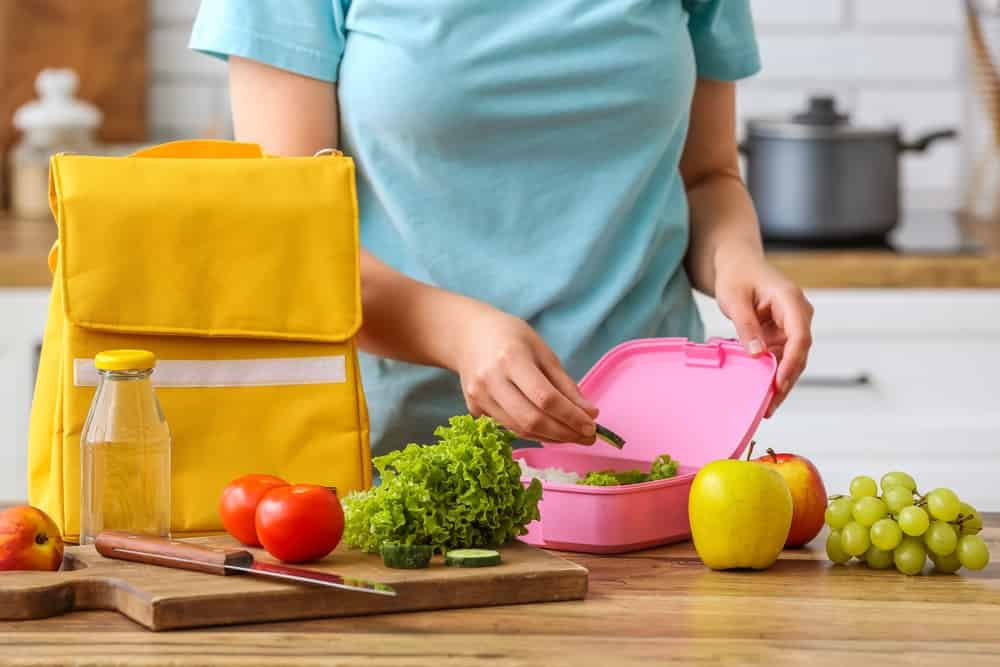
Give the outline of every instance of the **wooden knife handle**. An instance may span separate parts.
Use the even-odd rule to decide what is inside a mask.
[[[202,546],[191,543],[123,531],[103,531],[96,537],[95,544],[96,550],[104,557],[220,575],[233,574],[225,566],[250,567],[253,563],[253,555],[245,550]]]

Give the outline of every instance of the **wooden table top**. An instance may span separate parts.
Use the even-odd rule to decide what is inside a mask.
[[[1000,224],[964,225],[963,230],[982,245],[984,253],[971,255],[950,255],[902,254],[879,250],[836,250],[814,251],[793,250],[769,251],[768,258],[783,272],[803,288],[1000,288]],[[0,215],[0,288],[21,287],[49,287],[51,280],[46,260],[52,243],[56,237],[56,227],[51,221],[19,221]]]
[[[47,287],[51,284],[51,277],[47,263],[48,253],[57,236],[56,224],[51,220],[18,221],[0,216],[0,288]]]
[[[1000,513],[987,516],[984,534],[995,560],[983,571],[954,576],[928,575],[910,578],[892,571],[871,571],[859,566],[839,567],[827,562],[821,546],[788,552],[767,572],[711,572],[703,566],[687,543],[620,556],[568,556],[590,570],[590,593],[585,601],[402,614],[157,633],[151,633],[112,612],[92,611],[38,621],[0,623],[0,664],[151,665],[412,665],[434,667],[465,665],[596,665],[602,667],[639,664],[787,665],[962,665],[1000,665]]]

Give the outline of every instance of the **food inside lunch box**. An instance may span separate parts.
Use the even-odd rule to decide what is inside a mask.
[[[618,471],[608,469],[589,472],[583,475],[556,467],[534,468],[523,459],[517,459],[523,476],[543,481],[591,486],[617,486],[634,484],[675,477],[678,471],[678,462],[672,459],[669,454],[662,454],[653,461],[648,473],[637,469]]]

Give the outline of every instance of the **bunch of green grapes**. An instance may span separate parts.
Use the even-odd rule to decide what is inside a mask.
[[[986,544],[978,534],[982,528],[982,518],[973,506],[963,501],[949,488],[937,488],[921,496],[913,478],[904,472],[889,472],[881,478],[881,495],[874,479],[864,476],[855,477],[850,484],[849,496],[832,496],[825,513],[825,520],[830,529],[826,545],[827,556],[836,564],[846,564],[853,556],[875,569],[894,568],[909,576],[921,573],[929,557],[936,572],[952,574],[964,567],[970,570],[981,570],[988,564],[990,557]]]

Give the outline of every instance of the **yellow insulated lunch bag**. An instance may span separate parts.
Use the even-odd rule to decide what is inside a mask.
[[[79,537],[80,436],[96,386],[95,353],[116,347],[153,350],[158,360],[152,379],[172,434],[172,533],[186,535],[222,530],[217,510],[221,491],[230,480],[247,473],[270,473],[291,481],[335,486],[342,493],[371,486],[368,417],[359,372],[355,337],[361,324],[358,221],[353,160],[334,153],[292,159],[264,156],[259,146],[234,142],[198,141],[166,144],[124,158],[58,155],[50,163],[50,199],[60,235],[49,259],[54,279],[31,418],[29,461],[29,501],[51,515],[70,542]]]

